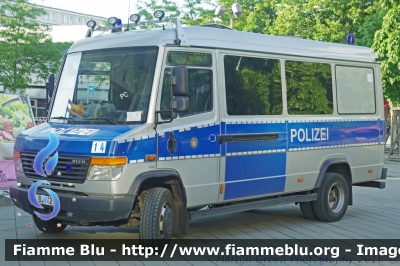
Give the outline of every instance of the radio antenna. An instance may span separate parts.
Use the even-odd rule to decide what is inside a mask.
[[[128,20],[127,27],[126,31],[129,31],[129,27],[130,17],[130,0],[128,0]]]

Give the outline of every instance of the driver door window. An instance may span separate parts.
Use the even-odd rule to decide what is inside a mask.
[[[189,112],[180,115],[181,117],[186,116],[194,115],[202,113],[210,112],[213,108],[212,89],[212,71],[207,69],[188,69],[189,97]],[[171,93],[171,87],[169,82],[171,74],[171,68],[166,68],[164,72],[164,76],[163,83],[161,101],[161,110],[166,110],[170,109]],[[170,119],[170,113],[162,113],[161,118],[164,120]]]

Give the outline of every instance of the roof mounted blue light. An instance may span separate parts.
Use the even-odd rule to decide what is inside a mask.
[[[347,37],[347,44],[350,45],[355,45],[355,35],[353,34],[348,34]]]
[[[117,19],[116,17],[116,21],[111,32],[113,33],[116,32],[121,32],[122,30],[122,23],[121,19]]]

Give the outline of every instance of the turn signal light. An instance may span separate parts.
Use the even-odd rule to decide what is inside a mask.
[[[146,161],[156,161],[156,155],[146,155]]]
[[[92,157],[90,163],[92,165],[100,165],[109,166],[124,165],[128,162],[127,161],[126,157],[115,157],[111,158],[105,157]]]

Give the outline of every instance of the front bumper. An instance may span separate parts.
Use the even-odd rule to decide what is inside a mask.
[[[127,219],[132,211],[135,199],[132,197],[122,197],[118,198],[112,197],[86,196],[76,195],[57,192],[60,202],[60,213],[53,219],[57,219],[74,223],[98,223],[109,222]],[[50,213],[53,207],[49,206],[43,205],[44,209],[38,209],[32,206],[28,198],[28,188],[15,186],[10,187],[10,196],[17,207],[29,213],[34,215],[34,210],[43,213]],[[46,192],[38,190],[37,194],[44,194]]]

